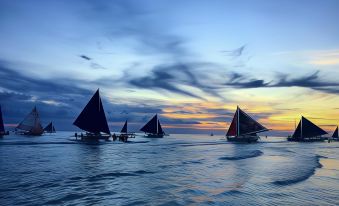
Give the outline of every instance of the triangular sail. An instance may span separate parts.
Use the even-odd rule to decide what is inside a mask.
[[[339,138],[338,133],[338,126],[337,126],[332,136],[332,138],[338,139]]]
[[[1,104],[0,107],[0,133],[4,133],[5,132],[3,119],[2,115]]]
[[[55,130],[54,126],[52,122],[50,122],[44,129],[44,131],[50,133],[54,133],[55,131]]]
[[[301,120],[298,125],[293,135],[291,136],[294,138],[304,138],[317,137],[328,133],[322,129],[304,117],[302,116]]]
[[[243,111],[238,107],[235,113],[232,121],[228,131],[227,132],[226,136],[238,136],[255,134],[261,132],[268,131],[268,129],[259,123]]]
[[[140,131],[142,131],[146,133],[148,133],[157,134],[158,132],[158,119],[156,114],[152,119],[141,128]]]
[[[103,107],[99,92],[99,88],[77,118],[73,124],[85,131],[97,134],[101,132],[105,133],[110,134],[110,132]]]
[[[127,133],[127,124],[128,124],[126,119],[124,126],[122,127],[124,128],[122,128],[120,133]]]
[[[263,126],[239,108],[238,107],[239,113],[239,123],[238,127],[239,127],[238,135],[253,134],[260,132],[267,131],[269,130]]]
[[[29,132],[33,134],[41,134],[43,133],[43,129],[41,124],[40,121],[39,115],[35,106],[33,109],[25,118],[17,127],[19,129]]]
[[[226,136],[237,136],[237,118],[238,120],[237,116],[238,112],[236,111],[234,115],[233,119],[229,128],[227,132]]]

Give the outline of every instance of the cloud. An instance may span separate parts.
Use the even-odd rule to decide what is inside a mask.
[[[92,60],[91,59],[91,58],[85,55],[80,55],[80,57],[88,61]]]
[[[315,73],[295,78],[290,78],[291,75],[284,74],[280,74],[276,75],[276,78],[268,82],[262,79],[249,78],[243,74],[237,73],[231,73],[229,79],[224,85],[236,88],[248,89],[255,88],[262,88],[295,87],[301,87],[316,90],[322,91],[328,93],[332,93],[339,94],[339,83],[331,81],[326,81],[321,79],[319,75],[320,71],[313,72]]]
[[[205,99],[203,96],[192,92],[187,89],[180,88],[180,86],[188,86],[193,87],[202,91],[202,92],[222,98],[217,91],[217,87],[213,86],[213,84],[206,84],[210,80],[210,75],[204,71],[198,69],[207,66],[213,66],[206,63],[196,62],[194,63],[178,63],[158,65],[153,68],[150,73],[144,76],[131,78],[128,74],[121,79],[128,79],[127,83],[132,86],[143,89],[158,90],[164,90],[168,92],[200,99]]]

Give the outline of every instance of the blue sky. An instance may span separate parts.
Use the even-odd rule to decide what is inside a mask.
[[[329,116],[338,112],[336,104],[339,91],[337,79],[339,60],[339,28],[336,23],[339,18],[339,2],[335,0],[315,1],[265,1],[261,0],[245,1],[135,1],[92,1],[88,0],[56,1],[14,1],[0,0],[0,73],[4,80],[0,82],[0,102],[3,108],[6,123],[14,124],[21,120],[33,105],[38,105],[43,121],[55,120],[60,129],[74,129],[71,124],[96,89],[100,88],[109,120],[113,130],[121,126],[126,117],[135,123],[131,126],[136,131],[149,117],[158,112],[170,132],[209,132],[214,130],[225,132],[237,104],[270,127],[280,131],[286,131],[301,114],[326,119],[316,123],[327,125],[329,130],[338,122]]]

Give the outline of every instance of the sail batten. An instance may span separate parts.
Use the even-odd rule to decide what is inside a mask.
[[[300,121],[295,131],[292,136],[292,138],[296,139],[300,139],[316,137],[326,134],[328,133],[316,125],[306,118],[302,116]]]
[[[92,97],[83,110],[74,122],[73,124],[81,129],[91,133],[93,133],[97,134],[101,132],[108,134],[110,134],[110,132],[103,107],[99,92],[99,88],[94,95]]]

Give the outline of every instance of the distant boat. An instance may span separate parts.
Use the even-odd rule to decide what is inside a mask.
[[[35,136],[39,136],[43,134],[43,130],[44,131],[40,121],[39,115],[36,107],[32,108],[34,109],[24,118],[24,120],[15,128],[19,130],[19,134]]]
[[[52,122],[51,122],[44,128],[44,132],[49,133],[56,133],[55,127],[54,126]]]
[[[212,134],[211,132],[210,136],[214,136],[213,132]]]
[[[5,135],[9,135],[9,134],[8,130],[7,132],[5,131],[3,119],[2,115],[1,104],[0,106],[0,137],[3,137]]]
[[[128,139],[129,138],[135,138],[135,134],[133,133],[128,133],[128,124],[127,120],[126,120],[123,127],[120,132],[119,140],[122,141],[126,142]]]
[[[74,122],[73,124],[83,130],[86,131],[86,134],[81,136],[86,139],[108,139],[110,136],[110,131],[107,122],[104,110],[98,89],[87,104],[83,110]]]
[[[139,130],[145,132],[146,136],[146,137],[155,138],[163,138],[164,135],[165,137],[165,133],[162,128],[159,120],[157,114],[147,123]]]
[[[264,132],[270,130],[265,127],[252,118],[237,106],[237,108],[230,126],[226,135],[228,141],[233,142],[248,142],[246,143],[256,142],[259,138],[260,137],[256,134],[262,132]]]
[[[326,134],[328,133],[313,123],[309,120],[302,116],[300,121],[297,127],[292,136],[288,137],[288,141],[294,141],[301,142],[306,141],[310,142],[317,141],[323,141],[326,139],[325,138],[321,136]]]

